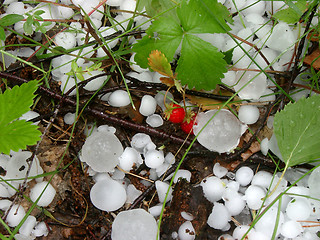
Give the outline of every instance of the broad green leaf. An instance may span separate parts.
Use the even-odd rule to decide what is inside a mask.
[[[173,78],[173,73],[171,69],[171,66],[164,54],[157,50],[153,50],[150,54],[148,59],[149,61],[149,65],[153,71],[155,71],[163,75]]]
[[[281,111],[276,114],[274,120],[274,131],[283,160],[288,167],[320,160],[320,95],[315,95],[307,99],[303,98],[294,103],[290,103]]]
[[[298,2],[294,4],[292,2],[292,7],[289,6],[288,8],[280,10],[273,15],[273,17],[280,21],[283,21],[289,24],[292,24],[298,22],[303,13],[307,8],[307,1],[303,0],[304,1],[298,1]]]
[[[232,29],[226,24],[225,19],[227,19],[229,15],[228,9],[219,3],[215,0],[191,0],[188,2],[185,0],[181,2],[181,7],[177,9],[177,13],[179,18],[181,22],[182,27],[186,32],[191,33],[224,33],[228,30]],[[208,12],[208,9],[214,13],[214,16]],[[203,2],[208,8],[207,10],[201,2]]]
[[[181,81],[182,85],[187,84],[190,89],[194,87],[197,89],[211,90],[215,88],[217,84],[221,83],[220,79],[225,75],[222,74],[228,70],[226,68],[227,64],[224,59],[224,55],[218,51],[218,49],[213,46],[209,43],[203,40],[196,36],[190,34],[186,34],[183,40],[181,54],[181,56],[178,62],[178,66],[176,70],[178,74],[177,77]]]
[[[34,97],[35,97],[34,93],[37,89],[38,81],[34,80],[27,83],[22,84],[20,87],[16,86],[11,89],[7,89],[3,94],[0,94],[0,127],[8,124],[12,121],[18,118],[23,114],[30,110],[31,105],[32,107]]]
[[[33,145],[37,143],[40,139],[41,133],[37,128],[39,127],[31,123],[24,120],[19,120],[11,123],[7,125],[0,125],[0,153],[9,154],[10,150],[17,151],[20,149],[25,149],[27,145]]]
[[[23,20],[25,18],[21,15],[17,14],[9,14],[0,19],[0,25],[3,26],[9,26],[14,24],[18,22]]]
[[[148,68],[148,58],[152,50],[157,50],[161,51],[165,55],[169,62],[171,62],[177,49],[181,42],[183,34],[182,30],[179,24],[172,18],[168,17],[166,18],[160,18],[154,21],[147,31],[147,35],[142,38],[142,40],[138,40],[138,43],[133,46],[132,50],[137,53],[135,56],[135,61],[143,68]]]
[[[203,89],[210,90],[218,84],[226,71],[226,63],[223,59],[224,55],[218,52],[216,48],[192,34],[205,33],[219,33],[228,31],[230,29],[226,22],[230,20],[229,14],[226,8],[215,0],[181,0],[181,6],[176,8],[178,21],[173,17],[162,17],[154,21],[147,31],[147,35],[133,46],[132,50],[136,52],[135,59],[136,63],[143,68],[148,68],[148,58],[152,50],[157,50],[162,52],[168,60],[168,62],[171,62],[181,42],[182,42],[181,52],[177,67],[178,79],[184,84],[197,89]]]

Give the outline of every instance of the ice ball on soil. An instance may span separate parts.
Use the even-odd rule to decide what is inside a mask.
[[[221,153],[229,152],[235,148],[238,144],[241,136],[245,127],[241,123],[229,110],[222,109],[217,113],[218,110],[211,110],[204,113],[198,113],[196,124],[192,127],[196,136],[200,131],[207,123],[211,119],[214,114],[215,116],[208,124],[205,128],[199,135],[197,139],[199,143],[211,151],[215,151]]]
[[[251,72],[247,71],[246,72],[242,71],[238,71],[236,75],[236,81],[239,81],[237,85],[234,86],[235,91],[240,91],[238,94],[241,99],[259,99],[264,93],[266,89],[267,85],[266,77],[262,74],[259,74],[255,72]],[[245,85],[247,85],[243,88],[241,88]]]
[[[169,184],[165,182],[159,181],[159,180],[155,182],[156,189],[158,194],[159,201],[162,203],[166,200],[165,199],[169,186]],[[167,197],[166,202],[170,201],[172,198],[172,189],[170,186],[169,192]]]
[[[8,214],[6,220],[7,222],[10,227],[14,227],[18,225],[24,217],[25,215],[25,211],[23,207],[20,205],[16,204],[14,205],[13,205]]]
[[[288,24],[283,22],[279,22],[273,29],[273,30],[270,36],[266,42],[266,44],[269,48],[282,52],[286,50],[288,48],[293,46],[295,42],[296,39],[293,32]]]
[[[186,221],[180,226],[178,231],[179,239],[182,240],[191,240],[195,239],[195,230],[191,222],[190,221]]]
[[[291,220],[284,223],[281,228],[281,233],[284,237],[289,238],[294,238],[298,236],[299,234],[303,232],[303,229],[300,223],[296,221]]]
[[[155,98],[149,95],[144,95],[142,98],[140,106],[139,111],[143,116],[149,116],[155,113],[156,108],[157,104]]]
[[[218,177],[218,178],[222,178],[223,177],[227,174],[228,170],[228,169],[222,166],[217,162],[217,164],[216,162],[213,168],[213,171],[214,175]]]
[[[223,204],[219,203],[215,202],[217,203],[214,203],[214,206],[211,213],[208,218],[207,222],[209,226],[215,229],[224,229],[228,224],[228,223],[231,219],[230,213],[229,213],[227,209]]]
[[[108,99],[109,104],[114,107],[121,107],[126,106],[130,104],[130,100],[129,96],[127,92],[123,90],[117,90],[110,94],[110,95]]]
[[[119,165],[122,169],[126,171],[130,171],[135,163],[141,164],[143,160],[142,159],[140,155],[137,151],[137,150],[131,147],[127,147],[119,158]]]
[[[119,163],[119,158],[123,151],[123,148],[120,141],[113,133],[105,131],[99,131],[94,133],[86,139],[85,143],[82,148],[81,155],[80,157],[82,161],[87,163],[94,171],[99,172],[108,172],[113,171],[114,167]]]
[[[263,198],[265,197],[266,193],[264,189],[258,186],[252,185],[250,185],[245,192],[245,199],[249,208],[255,210],[257,210],[261,207],[263,202]]]
[[[42,192],[44,192],[43,193],[37,204],[39,206],[47,207],[52,201],[53,200],[56,193],[56,191],[51,184],[45,181],[42,182],[38,183],[31,189],[30,195],[30,199],[34,202],[35,202]],[[48,185],[46,189],[45,188],[48,183]]]
[[[246,124],[252,124],[256,123],[259,118],[260,113],[258,108],[256,106],[248,105],[244,105],[240,107],[239,110],[238,114],[239,120]]]
[[[310,191],[310,196],[316,198],[320,198],[320,167],[314,169],[310,176],[308,180],[308,184]]]
[[[29,236],[31,233],[33,229],[36,225],[36,218],[34,216],[30,215],[29,215],[26,220],[23,224],[19,230],[19,233],[25,235],[25,236]]]
[[[268,188],[270,185],[272,178],[272,174],[268,172],[264,171],[258,171],[253,177],[251,183],[253,185],[259,186],[264,188]]]
[[[246,166],[239,168],[236,173],[236,181],[240,183],[241,186],[247,186],[251,181],[253,177],[254,173],[252,169]]]
[[[95,183],[95,184],[91,189],[90,194],[90,198],[93,205],[97,208],[103,211],[114,211],[122,207],[126,201],[127,197],[125,188],[118,182],[114,180],[110,179],[104,179],[106,180],[101,180]]]
[[[275,227],[277,223],[277,218],[279,218],[278,222],[278,226],[276,236],[280,233],[281,225],[282,225],[284,221],[284,217],[283,213],[278,211],[278,207],[276,206],[272,206],[272,207],[265,212],[265,213],[255,225],[255,230],[264,234],[265,234],[270,240],[273,233]]]
[[[132,138],[131,142],[131,146],[137,150],[138,152],[143,153],[145,147],[150,143],[152,143],[152,141],[149,135],[142,133],[136,133]]]
[[[55,39],[55,43],[59,46],[61,46],[66,49],[70,49],[75,47],[76,45],[76,38],[74,33],[66,32],[61,32],[57,34],[54,39]]]
[[[152,168],[156,168],[160,167],[163,163],[164,161],[164,157],[163,152],[156,150],[150,150],[152,151],[148,151],[145,156],[145,163],[147,167]]]
[[[293,220],[300,220],[302,221],[308,219],[311,213],[311,206],[309,202],[305,199],[293,198],[288,204],[286,209],[286,213],[289,218]]]
[[[209,177],[203,180],[200,185],[201,185],[203,189],[204,195],[209,201],[214,202],[215,202],[221,199],[223,194],[225,190],[225,186],[222,180],[217,177],[211,176],[213,177]]]
[[[151,114],[153,115],[148,116],[146,120],[146,123],[152,127],[155,127],[153,128],[159,127],[163,125],[163,118],[158,114]]]
[[[123,211],[118,214],[115,219],[112,225],[112,231],[111,236],[112,240],[130,240],[128,239],[137,240],[151,240],[156,239],[157,233],[157,224],[153,216],[144,210],[142,209],[132,209],[134,210]]]

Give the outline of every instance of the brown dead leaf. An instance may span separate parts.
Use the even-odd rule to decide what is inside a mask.
[[[311,53],[311,54],[306,56],[304,59],[304,63],[308,65],[313,67],[314,69],[319,70],[320,68],[320,50],[318,47],[316,50]]]
[[[173,78],[165,77],[160,77],[160,80],[161,82],[169,87],[173,87],[175,84],[174,80]]]

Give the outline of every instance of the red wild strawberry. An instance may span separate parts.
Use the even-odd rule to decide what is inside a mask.
[[[197,114],[192,114],[190,118],[186,117],[183,121],[182,123],[181,121],[180,127],[185,133],[189,134],[189,133],[193,135],[194,134],[193,131],[193,125],[197,123],[193,122],[195,121],[196,115]]]
[[[185,112],[184,108],[177,104],[171,103],[167,105],[167,110],[166,108],[165,114],[166,118],[173,123],[181,123],[183,120],[185,116]]]

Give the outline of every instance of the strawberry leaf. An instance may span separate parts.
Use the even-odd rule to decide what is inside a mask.
[[[37,89],[38,81],[34,80],[27,83],[25,83],[20,86],[16,86],[11,89],[6,90],[3,94],[0,94],[0,153],[2,152],[9,155],[10,150],[16,151],[24,148],[28,145],[32,145],[36,143],[40,138],[41,132],[37,130],[37,126],[32,125],[24,120],[16,120],[29,110],[33,103],[33,100],[35,96],[34,93]]]
[[[5,126],[0,126],[0,152],[7,154],[9,154],[10,150],[17,151],[20,149],[25,149],[27,144],[28,145],[33,145],[37,143],[40,139],[41,132],[38,130],[38,126],[34,125],[33,126],[31,122],[27,122],[24,120],[17,120]]]
[[[135,61],[143,68],[148,68],[148,58],[152,50],[159,50],[165,55],[169,62],[171,62],[176,51],[182,40],[183,32],[179,24],[171,17],[165,18],[160,18],[154,21],[147,31],[146,30],[147,35],[145,36],[134,45],[132,50],[137,53],[135,56]]]
[[[171,69],[171,66],[164,54],[157,50],[155,50],[151,52],[148,59],[149,61],[149,65],[153,71],[155,71],[163,75],[174,78],[173,77],[173,73]]]
[[[185,31],[189,33],[224,33],[228,30],[232,29],[226,24],[225,19],[227,19],[229,14],[228,10],[220,3],[216,1],[210,0],[203,0],[203,3],[212,11],[214,11],[215,15],[211,15],[203,5],[201,0],[190,0],[189,2],[183,1],[180,8],[177,8],[177,13],[180,20],[182,26]]]
[[[274,122],[274,130],[280,151],[284,161],[288,167],[320,160],[320,128],[318,127],[320,124],[320,95],[315,95],[307,99],[303,98],[297,102],[292,104],[290,103],[280,112],[275,115]]]
[[[291,24],[295,23],[299,21],[303,13],[307,8],[308,4],[308,2],[304,0],[300,0],[302,1],[298,1],[294,4],[295,3],[291,3],[292,5],[285,9],[280,10],[273,15],[273,17],[280,21],[283,21],[289,24]]]
[[[224,55],[221,53],[213,46],[209,43],[193,35],[185,35],[182,45],[181,56],[178,62],[178,66],[176,70],[178,74],[176,78],[180,79],[182,84],[186,84],[190,89],[194,87],[200,89],[210,90],[215,88],[217,84],[221,83],[220,79],[224,76],[222,72],[226,72],[226,68],[227,64],[224,60]]]
[[[175,9],[177,15],[177,19],[172,16],[168,16],[156,19],[146,32],[148,34],[134,45],[132,50],[136,52],[135,61],[143,68],[148,68],[148,58],[152,50],[161,51],[168,60],[170,63],[182,41],[182,47],[177,69],[178,79],[184,84],[197,89],[211,90],[218,84],[226,71],[227,64],[223,59],[224,55],[218,51],[215,47],[191,34],[206,33],[222,33],[231,29],[225,22],[230,20],[229,14],[226,8],[215,0],[182,0],[180,6]]]
[[[23,114],[30,110],[31,105],[32,106],[35,95],[33,93],[37,90],[38,81],[34,80],[27,83],[22,84],[20,87],[16,86],[11,89],[6,90],[3,94],[0,94],[0,126],[5,125],[18,118]]]

